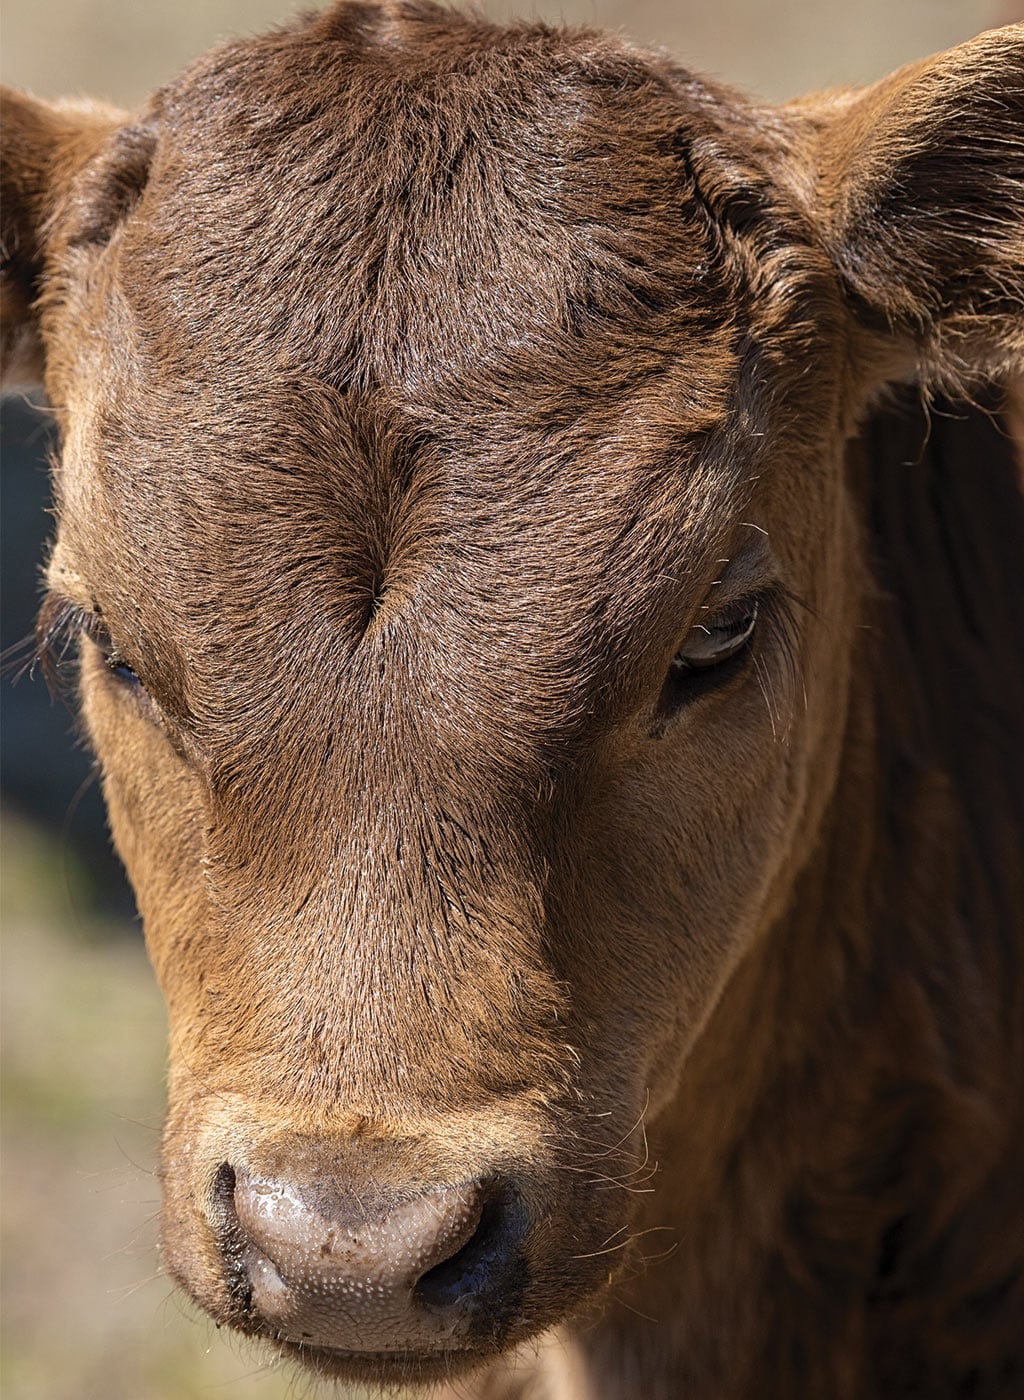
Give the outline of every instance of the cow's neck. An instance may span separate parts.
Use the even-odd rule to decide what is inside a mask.
[[[688,1065],[680,1098],[651,1135],[664,1172],[639,1228],[670,1224],[677,1240],[672,1255],[616,1288],[624,1306],[658,1318],[646,1340],[634,1314],[624,1311],[622,1336],[606,1326],[592,1336],[594,1394],[628,1397],[630,1346],[666,1358],[665,1395],[782,1397],[800,1393],[862,1398],[919,1384],[929,1327],[953,1328],[949,1299],[967,1301],[1022,1261],[1000,1257],[999,1210],[1008,1210],[1007,1139],[993,1136],[1008,1094],[1021,1096],[1021,1006],[1012,1002],[1011,930],[1024,909],[1024,862],[1008,835],[1024,824],[1024,779],[1012,732],[1024,707],[1024,590],[1009,587],[1024,558],[1024,518],[1011,450],[995,425],[977,412],[933,419],[926,448],[923,418],[902,408],[869,427],[851,469],[862,500],[879,589],[857,661],[842,771],[816,852],[797,881],[787,915],[741,965]],[[974,1240],[947,1238],[945,1216],[954,1205],[970,1219]],[[662,1234],[638,1242],[642,1254],[658,1255]],[[944,1317],[927,1315],[928,1297],[944,1300]],[[899,1302],[902,1291],[918,1297],[918,1312]],[[865,1357],[865,1372],[848,1370],[858,1352]]]

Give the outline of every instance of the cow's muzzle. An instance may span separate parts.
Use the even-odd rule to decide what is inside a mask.
[[[231,1289],[248,1328],[289,1346],[358,1364],[360,1359],[451,1357],[451,1353],[494,1351],[515,1316],[528,1278],[523,1249],[528,1217],[511,1187],[493,1178],[438,1186],[412,1194],[375,1191],[360,1196],[254,1176],[225,1164],[218,1170],[212,1219]]]

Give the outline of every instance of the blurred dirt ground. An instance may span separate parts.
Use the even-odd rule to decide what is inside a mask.
[[[159,1271],[155,1232],[159,1190],[155,1176],[164,1071],[164,1012],[135,928],[102,913],[96,884],[112,881],[95,856],[84,869],[60,835],[10,815],[4,822],[1,914],[3,925],[3,1340],[0,1385],[6,1400],[304,1400],[316,1387],[218,1331],[180,1298]],[[1019,0],[679,0],[582,0],[518,5],[501,1],[482,6],[491,15],[528,14],[622,27],[640,42],[663,44],[686,62],[777,99],[811,88],[869,80],[906,61],[953,44],[990,25],[1024,17]],[[47,95],[90,91],[129,106],[226,33],[254,32],[296,9],[284,0],[133,0],[5,0],[0,18],[0,69],[5,80]],[[45,752],[27,761],[46,785]],[[58,754],[67,725],[59,723],[51,747]],[[39,474],[38,462],[18,469]]]

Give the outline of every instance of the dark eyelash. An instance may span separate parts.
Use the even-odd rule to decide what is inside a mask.
[[[794,593],[782,586],[777,586],[762,596],[759,622],[770,637],[775,652],[783,669],[786,685],[793,685],[798,678],[799,668],[797,639],[798,635],[797,609],[801,608],[813,617],[815,611]]]
[[[100,618],[60,595],[51,593],[46,596],[37,616],[34,652],[29,664],[30,669],[38,664],[50,688],[56,691],[67,685],[69,658],[76,650],[79,637],[84,634],[101,645],[109,636]]]

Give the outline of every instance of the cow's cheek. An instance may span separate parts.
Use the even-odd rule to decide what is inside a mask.
[[[202,868],[204,813],[200,782],[135,696],[92,666],[83,665],[82,686],[83,712],[90,740],[98,757],[113,838],[134,889],[150,955],[174,1023],[176,1011],[191,999],[190,984],[197,965],[187,953],[201,935],[209,916]]]
[[[800,672],[762,662],[739,689],[689,715],[683,715],[657,739],[641,732],[617,736],[603,766],[607,781],[595,785],[588,811],[588,846],[579,863],[592,874],[576,912],[586,938],[566,976],[577,990],[582,1022],[591,1027],[597,1063],[587,1072],[601,1078],[601,1046],[626,1046],[615,1067],[620,1080],[629,1069],[631,1082],[612,1087],[629,1102],[661,1109],[675,1093],[688,1056],[739,962],[778,914],[814,837],[836,770],[836,734],[842,731],[842,685],[829,683],[826,701]],[[827,710],[828,722],[808,710],[809,699]]]

